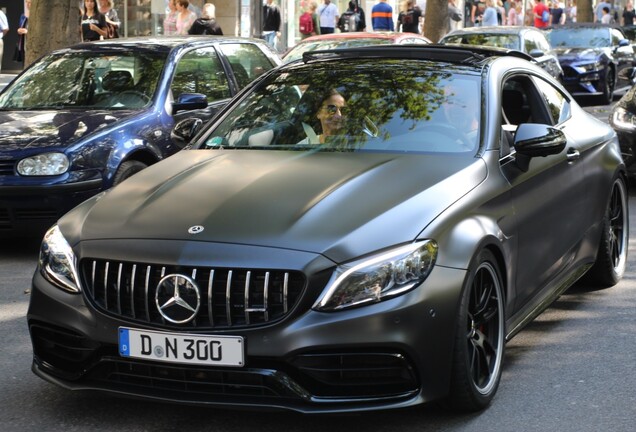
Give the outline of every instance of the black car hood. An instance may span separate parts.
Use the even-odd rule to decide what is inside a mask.
[[[582,47],[578,48],[554,48],[555,53],[561,62],[572,62],[588,60],[592,61],[605,54],[606,54],[607,50],[603,48],[587,48]]]
[[[131,111],[91,111],[69,110],[41,111],[0,111],[0,152],[5,152],[13,149],[22,150],[29,148],[65,148],[93,132],[101,129],[116,121],[131,115]]]
[[[79,206],[60,221],[60,227],[71,244],[86,240],[113,239],[163,239],[216,242],[281,248],[320,253],[337,262],[389,246],[414,240],[424,227],[449,206],[485,179],[487,170],[483,160],[467,156],[373,154],[367,153],[322,153],[233,150],[227,151],[191,150],[181,152],[143,171],[101,196]],[[201,225],[205,229],[197,234],[187,233],[190,227]]]

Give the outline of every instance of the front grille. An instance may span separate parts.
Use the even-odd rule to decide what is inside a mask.
[[[569,78],[571,78],[576,77],[580,75],[580,73],[570,66],[563,66],[562,70],[563,68],[564,77]]]
[[[14,175],[14,168],[16,161],[12,160],[0,160],[0,175]]]
[[[299,300],[305,284],[304,274],[294,271],[184,267],[85,259],[80,264],[82,282],[88,297],[98,308],[108,313],[127,320],[174,327],[162,317],[155,303],[155,295],[159,281],[166,275],[178,274],[190,277],[199,288],[200,304],[199,312],[193,321],[178,326],[179,329],[193,328],[198,329],[212,328],[217,329],[255,326],[281,319],[289,313]]]

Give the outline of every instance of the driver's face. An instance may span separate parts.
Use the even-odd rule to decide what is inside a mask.
[[[330,96],[324,100],[317,114],[317,118],[320,120],[324,137],[325,136],[336,135],[343,127],[346,108],[346,102],[343,96],[336,94]]]

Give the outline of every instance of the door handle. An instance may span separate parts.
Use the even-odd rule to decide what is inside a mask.
[[[574,149],[569,149],[566,156],[568,162],[573,162],[579,159],[580,157],[580,153],[578,150]]]

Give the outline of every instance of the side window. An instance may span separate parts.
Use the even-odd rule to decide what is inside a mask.
[[[550,45],[546,38],[543,34],[534,34],[532,35],[536,37],[536,41],[538,48],[545,52],[547,52],[551,50]]]
[[[227,77],[224,71],[215,49],[210,47],[193,50],[187,53],[180,59],[175,71],[171,87],[172,93],[175,100],[183,93],[199,93],[203,94],[207,97],[208,102],[212,102],[230,97],[230,92]]]
[[[241,89],[265,72],[273,68],[274,66],[267,56],[257,45],[250,43],[228,43],[219,45],[221,52],[225,55],[229,62],[237,82],[239,89]]]
[[[541,79],[536,78],[535,82],[540,91],[553,119],[554,124],[559,124],[568,119],[571,114],[571,107],[565,96],[557,89],[547,82]]]
[[[542,49],[538,46],[537,41],[535,35],[531,33],[526,34],[525,45],[525,50],[528,54],[529,53],[533,50],[538,49]]]

